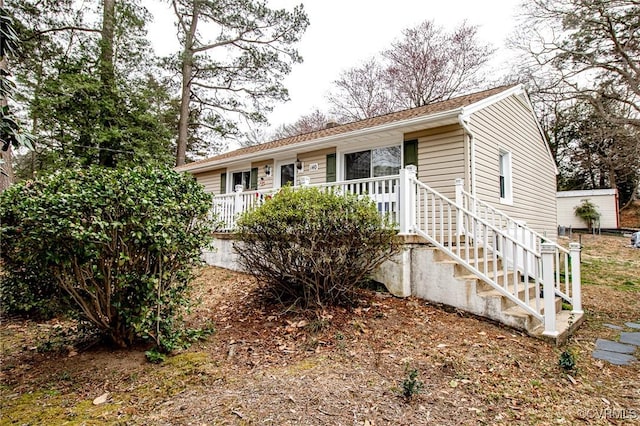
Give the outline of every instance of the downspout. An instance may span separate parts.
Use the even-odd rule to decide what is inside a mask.
[[[470,154],[470,192],[474,197],[476,194],[475,192],[476,188],[476,177],[475,144],[475,137],[468,124],[463,117],[463,113],[458,116],[458,120],[465,133],[469,136]]]

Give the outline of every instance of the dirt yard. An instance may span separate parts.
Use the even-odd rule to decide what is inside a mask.
[[[415,299],[399,299],[371,289],[361,291],[358,307],[350,310],[338,308],[308,316],[266,304],[256,283],[248,276],[214,268],[204,268],[194,287],[202,302],[193,313],[194,325],[211,319],[217,332],[159,365],[146,362],[143,348],[127,351],[94,346],[84,350],[67,344],[60,336],[73,333],[73,322],[57,320],[44,323],[4,318],[0,327],[2,354],[0,398],[2,425],[102,425],[106,424],[161,425],[298,425],[545,424],[640,424],[640,363],[625,367],[613,366],[590,357],[597,337],[615,339],[618,332],[603,325],[640,321],[640,251],[628,248],[629,240],[624,238],[583,236],[584,298],[587,320],[566,347],[558,348],[481,319]],[[577,370],[567,374],[558,364],[561,353],[567,349],[575,355]],[[421,391],[406,399],[401,393],[411,391],[410,371],[418,372],[414,382],[423,384]],[[95,397],[107,398],[104,404],[93,405]]]

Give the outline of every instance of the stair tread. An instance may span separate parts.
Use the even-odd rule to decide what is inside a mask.
[[[510,315],[519,313],[520,312],[525,312],[522,307],[516,305],[511,307],[510,307],[503,310],[503,312]],[[535,299],[530,299],[528,304],[531,308],[535,310],[536,308],[536,304]],[[540,313],[544,313],[544,303],[543,299],[540,299]],[[555,301],[556,304],[561,303],[561,298],[556,296]]]
[[[492,287],[486,289],[477,291],[478,296],[483,297],[501,297],[505,295],[502,292]],[[531,291],[535,292],[535,283],[530,283],[526,286],[522,283],[518,283],[518,293],[523,293],[528,290],[530,293]],[[509,283],[506,289],[509,293],[513,295],[514,291],[513,284]],[[535,296],[530,294],[529,300],[535,300]],[[502,290],[505,288],[501,286]]]
[[[496,273],[495,275],[493,270],[488,271],[487,275],[490,279],[491,278],[495,276],[500,277],[504,276],[505,272],[503,269],[498,269],[497,272],[497,276]],[[468,272],[468,273],[461,275],[456,275],[456,278],[468,279],[477,278],[475,279],[479,279],[481,278],[472,273]],[[506,273],[508,276],[517,272],[510,270],[509,269]],[[479,272],[484,273],[483,269]]]

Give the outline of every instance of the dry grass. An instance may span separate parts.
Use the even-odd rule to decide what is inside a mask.
[[[569,376],[558,366],[559,354],[567,348],[556,348],[503,327],[416,299],[399,299],[371,290],[362,290],[358,307],[351,310],[333,308],[309,316],[266,303],[254,281],[245,275],[214,268],[205,268],[195,287],[203,302],[194,314],[193,321],[214,320],[217,331],[213,336],[158,366],[146,363],[142,350],[124,351],[95,348],[76,354],[68,347],[57,353],[33,350],[52,328],[67,323],[38,324],[26,321],[5,321],[1,327],[3,351],[0,424],[146,424],[150,425],[215,424],[333,425],[496,424],[640,424],[640,365],[617,367],[590,358],[596,337],[615,338],[617,333],[602,324],[640,320],[640,296],[637,271],[640,252],[624,246],[629,242],[617,237],[583,237],[585,269],[584,303],[588,319],[567,346],[575,354],[578,370]],[[408,400],[401,396],[408,369],[416,369],[424,390]],[[105,391],[111,392],[109,402],[97,407],[90,402]],[[626,412],[627,420],[613,418]],[[639,416],[633,420],[631,409]]]

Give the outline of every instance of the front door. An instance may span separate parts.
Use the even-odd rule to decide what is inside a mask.
[[[295,166],[294,162],[289,164],[284,164],[280,166],[280,186],[283,187],[288,184],[294,187],[295,183]]]

